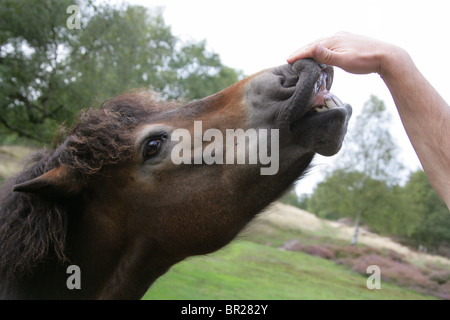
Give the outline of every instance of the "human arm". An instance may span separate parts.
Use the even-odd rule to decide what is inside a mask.
[[[359,74],[378,73],[389,89],[396,105],[403,124],[410,140],[422,164],[424,170],[432,186],[450,209],[450,107],[419,71],[407,52],[397,46],[362,36],[341,32],[331,37],[325,38],[299,49],[287,59],[291,63],[300,58],[312,57],[320,62],[337,66],[348,72]]]

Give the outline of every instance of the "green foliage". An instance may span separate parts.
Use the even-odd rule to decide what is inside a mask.
[[[65,98],[58,95],[64,91],[61,84],[61,74],[58,61],[59,44],[63,45],[68,42],[64,39],[66,17],[65,12],[70,1],[55,1],[51,3],[47,1],[17,1],[5,0],[0,7],[0,94],[2,98],[0,102],[0,133],[15,132],[23,136],[43,142],[51,135],[56,126],[54,123],[62,109],[60,102]],[[33,132],[39,132],[36,136]]]
[[[169,73],[170,81],[167,81],[168,85],[166,91],[171,98],[182,97],[190,100],[205,97],[217,91],[217,88],[224,88],[237,81],[242,75],[234,70],[221,64],[218,54],[206,52],[206,41],[198,43],[188,43],[176,54],[170,65],[171,72]]]
[[[443,242],[450,243],[450,212],[444,203],[431,186],[428,179],[423,171],[418,171],[411,174],[408,182],[404,188],[404,193],[411,205],[411,209],[410,213],[418,217],[418,222],[415,227],[414,233],[412,234],[411,239],[414,243],[424,245],[430,248],[435,248]]]
[[[163,98],[181,98],[188,100],[200,98],[219,91],[240,79],[241,73],[223,65],[218,55],[207,51],[205,42],[182,44],[171,32],[170,26],[165,25],[161,10],[150,10],[144,7],[127,5],[117,6],[106,4],[96,5],[93,1],[38,0],[34,1],[20,0],[5,0],[0,7],[0,96],[0,133],[4,136],[12,134],[45,143],[50,142],[57,127],[63,121],[69,121],[82,109],[90,106],[100,100],[116,95],[133,88],[148,88],[162,93]],[[68,6],[76,4],[80,7],[81,29],[68,29],[66,22],[71,14],[66,12]]]
[[[337,219],[345,217],[355,220],[360,209],[363,213],[363,223],[375,231],[380,233],[401,236],[410,236],[417,224],[417,215],[411,214],[411,207],[406,196],[401,187],[396,186],[394,187],[388,185],[386,181],[374,179],[366,176],[363,173],[355,171],[336,170],[319,184],[307,202],[308,206],[308,211],[316,213],[319,217],[329,219]]]
[[[301,209],[306,210],[307,209],[306,205],[307,197],[306,195],[302,195],[298,196],[296,192],[294,187],[293,187],[280,198],[280,202],[293,206],[297,207]]]

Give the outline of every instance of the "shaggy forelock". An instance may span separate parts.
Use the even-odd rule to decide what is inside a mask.
[[[152,93],[140,91],[126,94],[107,100],[98,109],[90,109],[81,113],[73,126],[63,138],[59,138],[62,142],[52,150],[44,149],[33,155],[28,162],[26,169],[15,177],[7,181],[0,191],[0,277],[11,279],[24,272],[31,272],[33,267],[49,255],[61,261],[65,261],[65,242],[68,208],[64,201],[45,199],[36,194],[11,191],[13,185],[38,177],[46,172],[63,164],[72,169],[87,181],[93,176],[100,176],[105,168],[115,165],[120,165],[131,159],[134,155],[133,142],[133,131],[144,119],[148,119],[154,111],[160,110],[165,105],[155,103]]]
[[[130,159],[133,155],[133,135],[135,127],[151,114],[151,107],[157,108],[149,96],[135,93],[121,96],[108,100],[98,109],[90,110],[81,113],[78,120],[69,132],[67,137],[63,144],[57,150],[59,161],[74,169],[81,174],[86,174],[91,175],[97,173],[103,168],[112,165],[119,165]]]

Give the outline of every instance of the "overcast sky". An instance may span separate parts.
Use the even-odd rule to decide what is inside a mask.
[[[300,46],[307,44],[321,37],[330,35],[342,30],[362,34],[399,45],[408,51],[418,67],[435,88],[439,91],[446,101],[450,101],[450,87],[448,77],[450,73],[450,65],[447,61],[450,57],[450,21],[449,14],[450,2],[446,0],[409,1],[397,0],[338,0],[322,0],[318,1],[304,0],[229,0],[225,1],[207,0],[130,0],[126,2],[152,7],[164,7],[163,13],[166,23],[171,26],[173,34],[184,40],[206,40],[208,49],[219,54],[223,63],[228,66],[240,70],[249,75],[264,69],[285,63],[287,56]],[[411,170],[419,169],[420,163],[411,146],[402,126],[389,92],[378,75],[352,75],[336,68],[332,91],[342,100],[351,104],[354,110],[354,119],[372,93],[384,100],[393,117],[392,133],[403,151],[399,156]],[[310,192],[315,183],[321,179],[321,169],[329,160],[318,156],[315,161],[316,167],[303,182],[304,188],[299,191]]]

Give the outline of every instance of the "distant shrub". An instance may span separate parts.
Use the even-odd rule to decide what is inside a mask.
[[[421,269],[415,266],[401,262],[395,261],[389,258],[371,254],[373,255],[362,256],[356,259],[346,261],[346,264],[350,264],[353,270],[362,274],[366,274],[367,266],[372,265],[376,265],[380,267],[382,280],[389,282],[394,282],[402,286],[418,289],[421,288],[434,288],[434,284],[424,273]]]
[[[293,239],[286,242],[282,248],[287,250],[300,251],[319,257],[335,261],[337,263],[347,266],[354,271],[367,277],[367,267],[371,265],[376,265],[380,267],[382,281],[396,283],[394,284],[414,290],[424,294],[428,294],[443,299],[450,299],[450,268],[437,265],[427,265],[423,268],[407,263],[400,254],[391,250],[382,250],[366,247],[350,246],[301,244],[299,240]]]
[[[370,254],[380,254],[381,256],[381,251],[377,249],[373,248],[366,247],[352,246],[336,246],[332,245],[327,247],[333,251],[335,257],[337,260],[341,259],[354,258],[358,258],[358,257]]]
[[[335,259],[334,258],[334,256],[333,251],[332,251],[327,248],[323,246],[317,245],[307,245],[302,248],[302,250],[303,252],[319,257],[331,260]]]
[[[430,280],[434,281],[440,285],[450,282],[450,270],[441,270],[439,271],[434,271],[429,274],[429,278]]]
[[[287,241],[282,248],[287,250],[296,251],[301,251],[307,253],[311,255],[330,260],[331,260],[335,259],[333,251],[329,249],[325,246],[319,245],[308,245],[302,244],[298,241],[294,239],[294,240]]]

